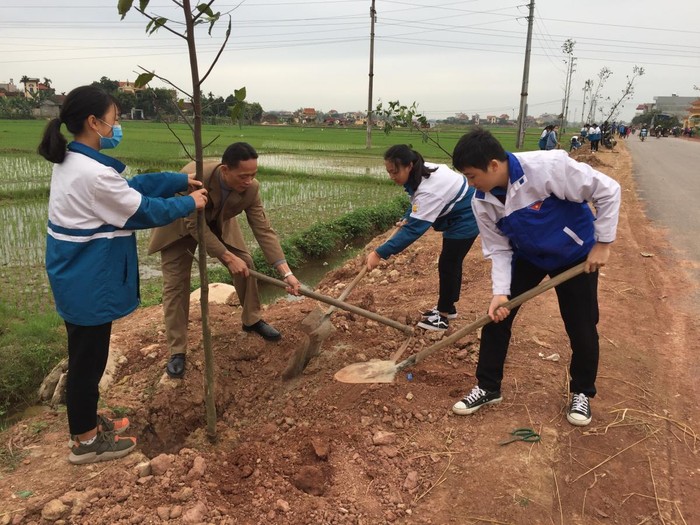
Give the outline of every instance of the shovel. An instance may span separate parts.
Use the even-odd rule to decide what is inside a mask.
[[[290,379],[296,377],[303,372],[311,359],[320,353],[320,348],[323,341],[330,336],[333,329],[330,319],[332,313],[336,310],[336,306],[332,306],[319,318],[319,312],[315,310],[310,313],[301,323],[308,328],[308,340],[298,348],[290,358],[287,367],[281,376],[285,379]],[[362,269],[354,279],[346,287],[337,299],[343,302],[355,286],[364,276],[367,272],[367,267],[365,264]]]
[[[330,321],[330,317],[337,308],[331,305],[322,316],[321,311],[317,309],[313,311],[301,322],[306,327],[308,336],[306,341],[301,345],[289,359],[287,367],[281,376],[285,379],[290,379],[296,377],[301,374],[313,357],[317,356],[320,352],[322,343],[330,336],[333,330],[333,326]],[[368,271],[365,263],[358,274],[345,288],[338,299],[343,302]],[[388,239],[392,238],[399,230],[401,226],[397,227],[389,234]]]
[[[299,289],[300,294],[350,312],[367,318],[396,329],[408,335],[413,334],[413,328],[394,320],[331,297],[326,296],[303,287]],[[287,288],[288,284],[281,280],[266,275],[253,270],[249,270],[250,275],[259,280],[278,287]]]
[[[436,351],[448,346],[472,332],[486,325],[491,322],[491,318],[486,315],[464,327],[441,341],[398,363],[392,360],[373,360],[368,362],[354,363],[338,371],[334,376],[337,381],[348,383],[392,383],[396,374],[407,368],[417,364]],[[554,277],[553,277],[503,304],[506,308],[511,309],[520,305],[534,297],[582,273],[585,267],[585,261]]]

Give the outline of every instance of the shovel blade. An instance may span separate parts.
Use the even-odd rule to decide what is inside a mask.
[[[346,383],[389,383],[393,382],[397,371],[396,362],[389,360],[372,360],[367,362],[355,363],[347,366],[335,373],[334,378],[338,381]]]

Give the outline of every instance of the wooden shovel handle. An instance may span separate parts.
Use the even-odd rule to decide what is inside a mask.
[[[299,289],[300,294],[347,311],[357,314],[396,329],[408,335],[413,334],[413,329],[406,325],[372,312],[331,297],[326,296],[303,287]],[[253,270],[249,270],[250,275],[261,281],[283,288],[289,287],[285,282],[266,275]]]
[[[358,274],[345,288],[341,294],[338,298],[339,300],[344,301],[354,288],[365,275],[369,271],[365,263],[362,268]],[[391,239],[401,228],[401,226],[396,226],[390,233],[385,240]],[[324,318],[327,318],[335,311],[336,307],[332,306],[325,312]]]
[[[487,314],[472,323],[458,330],[450,336],[410,357],[396,365],[396,371],[398,372],[408,367],[418,363],[436,351],[448,346],[472,332],[486,325],[492,321]],[[585,267],[585,261],[555,276],[501,305],[506,308],[511,309],[518,306],[540,294],[582,273]]]

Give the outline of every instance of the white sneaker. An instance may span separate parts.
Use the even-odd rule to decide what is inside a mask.
[[[439,310],[438,310],[437,306],[432,309],[424,312],[421,315],[422,319],[424,320],[434,316],[440,314]],[[457,313],[456,308],[454,311],[447,314],[447,319],[453,319],[457,318]]]
[[[502,397],[500,391],[489,392],[477,386],[475,386],[470,393],[461,400],[454,404],[452,409],[455,414],[462,415],[468,415],[473,413],[480,409],[482,406],[501,403]]]
[[[584,393],[573,393],[570,406],[567,415],[567,419],[570,424],[577,426],[586,426],[591,422],[592,418],[589,399]]]

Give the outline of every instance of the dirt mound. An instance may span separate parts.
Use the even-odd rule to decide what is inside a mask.
[[[336,330],[301,377],[287,382],[280,378],[292,353],[306,340],[300,322],[317,305],[309,299],[291,302],[281,299],[266,308],[264,318],[284,333],[280,343],[268,343],[241,330],[240,311],[235,306],[211,306],[211,322],[216,365],[217,444],[210,444],[205,434],[204,387],[199,311],[192,308],[187,374],[180,382],[162,374],[167,359],[161,308],[144,308],[115,324],[113,344],[123,353],[111,390],[104,396],[105,410],[128,413],[139,439],[139,452],[119,461],[78,468],[67,464],[65,413],[52,412],[20,422],[2,435],[6,458],[19,458],[15,469],[0,478],[0,523],[110,523],[333,524],[554,523],[577,524],[700,523],[700,465],[697,440],[698,362],[692,350],[699,336],[697,312],[679,310],[689,284],[673,272],[664,238],[649,226],[636,199],[629,155],[622,149],[595,154],[595,165],[620,181],[624,189],[623,213],[611,263],[601,275],[601,365],[592,426],[581,429],[570,426],[564,416],[570,351],[552,291],[524,306],[516,322],[503,390],[504,402],[467,417],[454,416],[449,409],[473,384],[479,334],[473,334],[398,376],[394,384],[343,384],[333,381],[333,373],[351,362],[388,358],[407,340],[403,333],[341,310],[331,317]],[[440,237],[433,232],[362,280],[347,300],[404,323],[415,324],[421,311],[435,306]],[[490,298],[490,267],[476,246],[465,260],[464,287],[452,331],[483,315]],[[319,290],[336,298],[361,267],[358,259],[327,275]],[[499,445],[515,427],[532,427],[543,437],[539,443]],[[441,336],[418,331],[405,356],[433,343]]]

